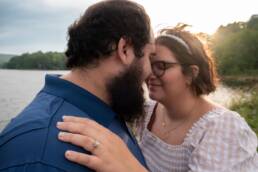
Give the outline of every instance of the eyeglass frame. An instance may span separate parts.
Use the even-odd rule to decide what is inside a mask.
[[[179,65],[184,66],[189,64],[185,64],[177,62],[170,62],[160,61],[156,61],[151,63],[152,72],[156,77],[160,78],[165,74],[166,70],[174,66],[175,65]],[[162,73],[161,74],[157,74],[155,71],[153,66],[156,64],[160,63],[159,64],[161,63],[162,65],[163,63],[164,69],[160,69],[162,70]]]

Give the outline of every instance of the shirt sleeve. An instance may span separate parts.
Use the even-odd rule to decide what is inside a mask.
[[[37,163],[28,163],[20,165],[17,165],[10,167],[2,169],[0,169],[0,172],[70,172],[70,171],[59,168],[51,165],[40,162],[35,162]],[[85,169],[85,172],[93,172],[93,171],[89,169],[90,170]]]
[[[2,169],[0,169],[0,172],[66,172],[66,171],[59,168],[57,168],[53,166],[39,162],[35,163],[27,163],[22,165],[18,165]]]
[[[216,119],[212,120],[212,121],[207,128],[207,130],[202,138],[199,143],[193,151],[188,165],[189,165],[190,172],[218,172],[216,171],[225,172],[241,172],[245,171],[252,172],[258,172],[258,166],[257,143],[257,138],[255,133],[251,129],[243,118],[239,116],[236,112],[229,111]]]

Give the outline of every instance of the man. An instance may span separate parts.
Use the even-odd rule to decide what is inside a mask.
[[[111,0],[97,3],[87,9],[84,15],[70,27],[68,33],[69,37],[68,44],[68,48],[66,52],[67,60],[67,67],[71,69],[69,73],[63,76],[51,75],[47,75],[44,88],[40,91],[30,105],[29,105],[15,118],[11,122],[0,135],[0,172],[10,171],[37,172],[45,171],[54,172],[66,171],[73,172],[82,172],[91,171],[90,169],[71,162],[65,159],[64,154],[66,150],[72,150],[84,152],[84,150],[76,146],[58,141],[57,136],[59,131],[56,127],[56,123],[62,120],[62,116],[70,114],[93,119],[117,134],[121,137],[138,160],[145,166],[143,157],[139,149],[137,144],[125,125],[125,121],[132,121],[140,115],[143,111],[143,99],[142,83],[150,72],[149,56],[153,51],[153,44],[150,43],[152,39],[149,18],[143,8],[136,3],[128,1]],[[95,142],[93,146],[97,147],[99,142]]]

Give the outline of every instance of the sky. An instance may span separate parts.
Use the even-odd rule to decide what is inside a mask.
[[[95,0],[12,0],[0,0],[0,53],[13,54],[20,54],[28,52],[33,52],[41,50],[42,52],[53,51],[63,52],[66,48],[67,38],[67,28],[84,13],[88,6],[98,1]],[[204,32],[210,34],[214,33],[219,26],[238,21],[248,21],[252,14],[258,14],[258,0],[134,0],[144,6],[151,19],[154,31],[156,32],[163,27],[170,26],[174,26],[178,23],[186,23],[192,25],[191,31],[196,32]]]

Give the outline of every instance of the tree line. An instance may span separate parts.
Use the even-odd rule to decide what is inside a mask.
[[[39,51],[38,52],[32,53],[26,53],[19,56],[16,56],[10,59],[9,62],[5,63],[3,66],[3,68],[12,69],[29,69],[48,70],[62,70],[66,69],[65,64],[66,59],[64,53],[52,52],[42,53],[44,52]]]

